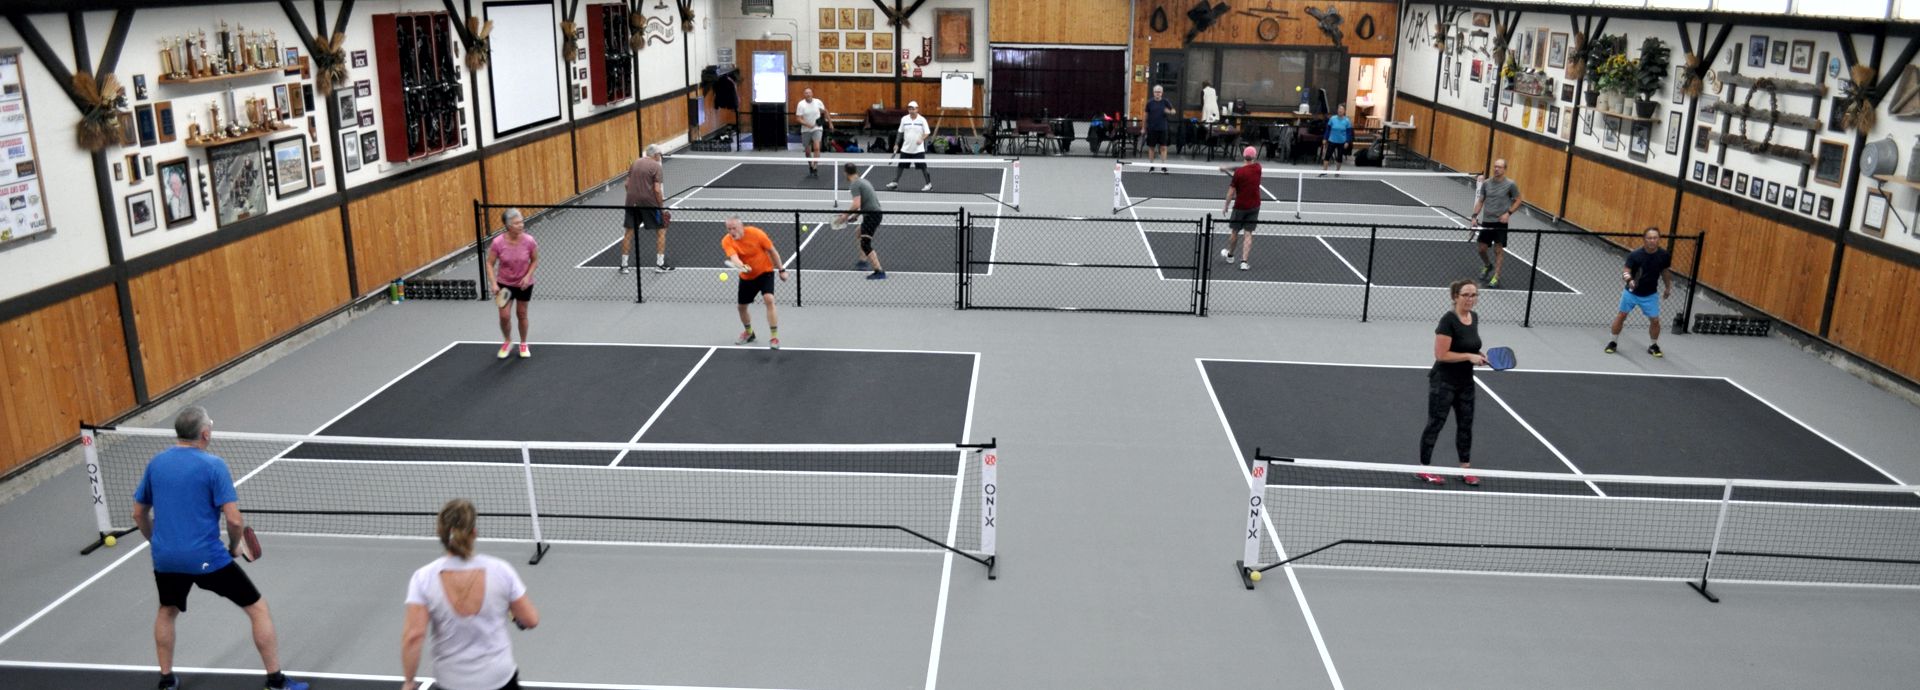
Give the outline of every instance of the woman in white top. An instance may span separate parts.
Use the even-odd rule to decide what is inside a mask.
[[[1202,89],[1203,102],[1202,123],[1211,124],[1219,122],[1221,118],[1221,111],[1216,89],[1208,82],[1203,82]]]
[[[509,618],[524,630],[538,625],[539,617],[517,572],[502,559],[474,553],[477,513],[473,504],[463,498],[447,502],[438,515],[437,533],[448,554],[414,572],[408,588],[402,655],[405,690],[415,690],[422,645],[430,630],[433,640],[435,688],[450,690],[519,690],[518,673],[506,628]]]

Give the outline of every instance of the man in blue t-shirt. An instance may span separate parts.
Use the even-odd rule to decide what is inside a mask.
[[[1326,144],[1326,154],[1323,159],[1323,171],[1327,170],[1330,164],[1334,171],[1340,170],[1346,157],[1350,151],[1353,133],[1351,120],[1346,116],[1346,104],[1339,104],[1335,113],[1328,121]]]
[[[1166,99],[1163,87],[1156,85],[1152,91],[1152,96],[1147,102],[1145,108],[1145,139],[1144,144],[1147,149],[1149,164],[1157,157],[1161,165],[1160,172],[1164,173],[1169,172],[1165,166],[1172,108],[1172,104]],[[1148,171],[1152,173],[1153,167],[1149,166]]]
[[[239,604],[251,620],[253,638],[267,673],[267,689],[306,690],[309,684],[286,679],[277,660],[277,637],[266,602],[232,556],[240,550],[244,527],[231,474],[223,459],[207,452],[213,423],[203,407],[189,406],[175,420],[176,445],[155,455],[149,462],[134,495],[134,521],[150,545],[160,603],[154,630],[162,690],[180,687],[172,669],[176,618],[186,610],[188,595],[195,585]],[[223,516],[228,530],[228,541],[223,544],[219,534]]]
[[[1644,231],[1644,245],[1629,255],[1623,267],[1622,277],[1625,284],[1616,316],[1611,325],[1612,339],[1606,344],[1605,353],[1616,353],[1618,337],[1631,310],[1637,308],[1649,318],[1649,332],[1651,343],[1647,352],[1658,359],[1664,355],[1658,343],[1660,332],[1660,299],[1671,294],[1672,285],[1669,270],[1672,260],[1670,252],[1661,247],[1661,233],[1657,228],[1649,227]]]

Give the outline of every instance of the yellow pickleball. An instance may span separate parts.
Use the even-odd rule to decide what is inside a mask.
[[[1254,570],[1250,571],[1249,578],[1252,582],[1257,582],[1261,581],[1262,577],[1262,571]]]
[[[725,282],[729,280],[728,272],[721,271],[718,276],[718,281]]]
[[[112,547],[116,545],[117,541],[116,537],[110,535],[105,536],[103,541],[104,545],[108,547]]]

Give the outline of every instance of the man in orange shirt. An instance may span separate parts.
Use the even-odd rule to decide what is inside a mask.
[[[744,225],[739,216],[730,216],[725,222],[726,234],[720,241],[729,266],[740,271],[738,294],[738,311],[744,330],[736,341],[736,346],[751,343],[756,339],[748,309],[757,295],[761,298],[765,306],[770,329],[769,347],[779,350],[778,324],[775,300],[775,275],[782,281],[787,281],[787,271],[777,250],[768,236],[761,229]]]

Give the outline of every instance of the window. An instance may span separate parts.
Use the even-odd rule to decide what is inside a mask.
[[[1235,100],[1245,100],[1249,108],[1260,110],[1292,110],[1317,89],[1325,89],[1329,103],[1344,102],[1346,95],[1346,62],[1342,54],[1336,51],[1242,48],[1201,48],[1190,50],[1187,88],[1198,104],[1199,82],[1207,79],[1215,82],[1222,104]]]
[[[1190,77],[1183,80],[1182,88],[1183,98],[1180,102],[1188,108],[1199,109],[1203,103],[1201,82],[1213,82],[1218,93],[1220,84],[1216,78],[1215,59],[1216,51],[1202,49],[1187,51],[1187,73]]]

